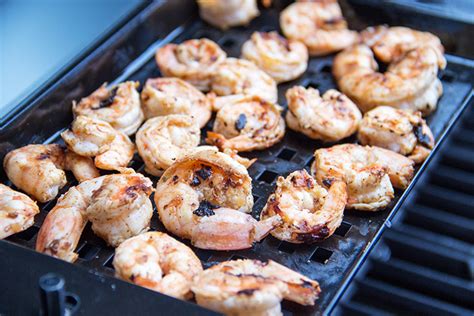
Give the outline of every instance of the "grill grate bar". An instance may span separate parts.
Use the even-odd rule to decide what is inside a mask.
[[[407,209],[404,219],[406,223],[423,227],[442,234],[451,236],[466,242],[474,243],[474,220],[459,216],[443,211],[416,204]]]
[[[443,273],[433,270],[395,258],[391,258],[388,262],[384,262],[376,259],[372,261],[372,269],[367,275],[375,279],[382,280],[391,283],[395,283],[399,286],[408,290],[412,290],[445,301],[455,304],[462,304],[470,308],[474,308],[474,302],[471,297],[474,297],[474,289],[471,284],[471,282]]]
[[[411,224],[409,223],[405,223],[402,225],[393,226],[393,231],[405,235],[412,237],[412,238],[424,240],[428,242],[431,242],[435,240],[438,246],[443,248],[447,248],[446,251],[450,251],[452,249],[463,253],[467,255],[474,255],[474,250],[471,244],[465,242],[458,239],[455,239],[449,236],[443,235],[432,231],[427,228],[420,227],[416,225],[416,223]]]
[[[417,312],[425,314],[434,314],[453,315],[468,314],[470,311],[455,305],[442,301],[433,298],[413,291],[408,290],[380,281],[371,278],[367,278],[363,280],[357,280],[357,285],[360,291],[364,293],[366,297],[371,297],[373,301],[378,301],[383,307],[385,304],[392,307],[392,309],[400,311],[400,309],[410,312]]]

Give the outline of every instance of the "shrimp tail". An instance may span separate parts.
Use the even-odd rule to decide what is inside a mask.
[[[254,227],[255,227],[254,234],[254,241],[258,242],[260,241],[268,235],[276,226],[280,225],[282,220],[280,216],[276,215],[257,222]]]
[[[233,147],[229,145],[229,141],[222,135],[221,134],[209,131],[207,132],[206,143],[217,146],[218,148],[222,150],[226,148],[229,148]]]

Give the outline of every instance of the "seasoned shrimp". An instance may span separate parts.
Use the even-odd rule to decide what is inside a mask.
[[[55,198],[61,188],[66,184],[65,163],[65,150],[60,145],[54,144],[49,145],[28,145],[14,150],[8,153],[4,159],[4,168],[7,175],[10,180],[14,185],[40,202],[46,202]]]
[[[377,147],[366,146],[362,146],[354,144],[344,144],[326,148],[315,150],[315,160],[311,167],[311,172],[319,183],[324,186],[328,187],[335,181],[343,181],[347,184],[348,198],[346,208],[368,211],[376,211],[388,205],[394,196],[394,192],[393,187],[404,189],[408,186],[414,174],[414,164],[412,160],[392,151]]]
[[[357,107],[348,97],[336,90],[332,89],[325,92],[323,96],[320,96],[319,91],[310,87],[306,89],[300,86],[296,86],[286,91],[286,96],[288,104],[288,111],[286,115],[286,121],[289,128],[301,132],[307,136],[314,139],[320,139],[324,141],[338,141],[351,135],[357,130],[358,124],[362,117],[361,113]]]
[[[66,154],[66,166],[65,164],[67,170],[71,170],[75,177],[79,182],[87,181],[100,176],[99,170],[96,167],[91,157],[81,156],[67,149]]]
[[[363,42],[370,46],[377,58],[382,62],[389,63],[398,60],[409,51],[422,46],[431,46],[437,54],[438,60],[438,66],[442,69],[444,69],[446,65],[446,60],[444,56],[444,49],[439,38],[431,33],[418,31],[405,27],[389,27],[382,25],[383,26],[369,27],[361,33]]]
[[[146,171],[151,174],[157,176],[161,175],[168,167],[198,146],[200,141],[200,130],[197,122],[187,115],[174,114],[172,115],[155,117],[147,120],[137,133],[136,140],[138,151],[140,156],[144,161]]]
[[[115,129],[108,123],[102,120],[81,115],[76,117],[72,124],[72,127],[61,134],[61,136],[70,150],[81,156],[88,157],[95,157],[94,162],[96,167],[105,170],[111,170],[124,171],[129,163],[132,159],[136,148],[127,135]]]
[[[178,78],[155,78],[153,79],[148,79],[141,94],[142,104],[145,115],[147,119],[158,116],[165,116],[171,114],[187,114],[194,118],[198,123],[201,128],[204,127],[211,117],[212,111],[212,105],[213,95],[207,96],[190,84]]]
[[[265,262],[247,259],[222,262],[209,268],[199,275],[191,288],[195,295],[198,304],[227,315],[267,315],[282,315],[280,304],[282,298],[303,305],[314,305],[316,299],[321,291],[318,282],[308,278],[301,274],[271,260]]]
[[[212,132],[208,132],[206,141],[223,149],[227,148],[239,151],[249,151],[268,148],[279,142],[283,138],[285,131],[285,124],[283,119],[280,114],[281,109],[278,105],[265,101],[258,97],[254,96],[236,96],[229,99],[224,106],[218,110]]]
[[[69,189],[66,194],[60,197],[56,205],[48,214],[39,231],[36,244],[36,250],[67,261],[74,262],[77,258],[78,254],[74,252],[76,248],[87,221],[92,222],[92,230],[110,245],[115,247],[125,240],[148,230],[153,211],[152,205],[149,197],[153,190],[151,180],[139,174],[115,174],[103,176],[87,181]]]
[[[237,95],[247,95],[258,96],[267,101],[273,103],[277,102],[277,94],[278,94],[276,82],[269,75],[259,68],[253,63],[247,60],[233,58],[229,58],[217,66],[213,77],[211,86],[213,92],[220,96]]]
[[[81,99],[79,103],[73,102],[73,111],[75,116],[83,115],[94,118],[100,119],[107,122],[116,129],[128,135],[134,134],[145,118],[140,105],[140,99],[139,94],[136,89],[140,83],[129,81],[108,88],[105,83],[98,89],[89,96]]]
[[[378,67],[371,50],[368,46],[361,44],[347,49],[337,55],[333,63],[333,73],[341,91],[353,100],[364,113],[381,104],[403,109],[419,110],[425,115],[431,113],[436,107],[437,102],[442,93],[442,86],[440,81],[437,77],[438,69],[438,52],[430,46],[423,46],[412,50],[396,61],[390,64],[387,71],[383,73],[377,72]]]
[[[158,232],[147,232],[126,240],[116,249],[113,264],[116,276],[133,283],[177,298],[184,299],[190,298],[192,295],[190,288],[193,281],[196,276],[204,270],[199,259],[189,247],[164,233]]]
[[[344,18],[337,0],[325,0],[327,1],[305,2],[297,2],[290,5],[280,13],[280,25],[285,36],[290,39],[300,41],[307,46],[311,56],[317,56],[329,54],[341,50],[354,44],[359,41],[359,36],[357,32],[348,30],[347,23]]]
[[[199,12],[202,19],[214,26],[224,30],[235,26],[246,25],[254,18],[259,15],[259,11],[257,7],[257,0],[197,0],[199,7]]]
[[[249,40],[244,43],[242,47],[242,57],[255,63],[259,68],[263,70],[268,74],[278,83],[289,81],[297,78],[306,71],[308,63],[308,51],[305,45],[298,41],[285,39],[276,32],[271,32],[267,33],[261,32],[254,32]]]
[[[366,113],[359,127],[358,138],[362,145],[371,145],[389,149],[395,152],[402,154],[415,161],[415,163],[420,163],[424,161],[430,153],[434,145],[434,138],[432,133],[426,122],[421,116],[421,112],[414,112],[410,110],[401,110],[386,106],[380,106]]]
[[[158,66],[163,76],[170,77],[177,77],[186,81],[193,85],[201,91],[207,91],[210,89],[211,79],[217,66],[225,60],[227,56],[225,52],[214,42],[205,38],[200,39],[193,39],[185,41],[180,44],[168,44],[157,50],[155,58]]]
[[[318,185],[316,181],[304,170],[299,170],[291,173],[286,179],[280,176],[278,179],[275,192],[271,194],[261,214],[261,218],[264,219],[278,214],[282,219],[282,223],[271,232],[273,236],[279,239],[293,243],[311,243],[322,240],[332,235],[342,222],[343,214],[347,199],[346,185],[343,181],[334,182],[328,190]]]
[[[36,203],[26,195],[16,191],[5,185],[0,184],[0,239],[3,239],[9,236],[27,229],[33,225],[35,215],[39,213],[39,209]]]
[[[193,152],[175,163],[165,171],[158,183],[154,197],[160,219],[169,232],[186,239],[190,239],[194,246],[205,249],[228,250],[244,249],[252,246],[253,242],[262,240],[279,221],[278,215],[259,222],[247,214],[252,210],[253,202],[251,179],[245,167],[227,155],[214,149],[202,149]]]

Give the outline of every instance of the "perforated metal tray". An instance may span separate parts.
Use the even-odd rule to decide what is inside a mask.
[[[127,80],[138,80],[143,85],[147,78],[161,76],[153,58],[155,49],[169,42],[178,43],[191,38],[207,37],[219,43],[230,56],[239,57],[241,44],[249,38],[253,31],[278,30],[279,12],[287,3],[279,0],[271,9],[266,10],[247,27],[239,27],[223,32],[213,28],[199,20],[194,2],[181,0],[162,3],[152,3],[137,16],[55,84],[34,101],[24,105],[3,122],[0,138],[0,153],[2,158],[9,150],[31,143],[62,143],[59,134],[72,122],[71,101],[89,94],[105,81],[116,82]],[[270,236],[249,250],[228,252],[194,249],[205,267],[226,260],[239,258],[272,259],[320,282],[322,294],[314,307],[304,307],[284,301],[283,307],[285,314],[322,314],[330,311],[357,269],[385,227],[390,225],[390,219],[407,196],[427,162],[418,169],[417,175],[408,189],[403,192],[397,191],[395,200],[384,210],[374,213],[346,211],[343,222],[334,235],[322,242],[311,245],[296,245],[280,241]],[[249,153],[248,156],[258,158],[257,162],[248,170],[253,180],[254,209],[253,216],[257,218],[273,188],[278,175],[286,176],[292,171],[304,168],[308,169],[315,149],[333,145],[315,141],[287,129],[284,141],[267,150]],[[473,63],[457,57],[448,56],[448,67],[440,76],[443,83],[444,93],[435,112],[427,119],[438,143],[468,101],[472,87],[469,79],[473,73]],[[110,278],[114,273],[112,264],[114,250],[93,234],[89,226],[85,230],[79,245],[79,259],[74,265],[67,264],[71,270],[82,267],[99,276],[101,281],[116,284],[124,282]],[[284,92],[293,85],[313,86],[322,92],[336,87],[331,74],[332,56],[317,58],[311,58],[307,72],[299,79],[279,86],[279,103],[286,108]],[[43,205],[34,226],[24,232],[8,238],[7,242],[34,249],[37,233],[48,211],[55,205],[53,201]],[[79,296],[90,287],[94,287],[93,283],[85,281],[74,289]],[[151,225],[152,230],[165,231],[155,212]],[[132,164],[133,169],[144,173],[142,161],[137,155]],[[39,264],[46,265],[53,259],[42,255],[34,255]],[[77,182],[69,175],[70,181],[62,193]],[[2,172],[1,182],[10,184]],[[158,293],[153,293],[158,301],[164,297]],[[212,120],[204,129],[202,134],[212,126]],[[352,137],[341,142],[356,142]],[[137,291],[138,287],[130,286],[129,291]],[[0,248],[5,247],[5,241],[1,241]],[[157,178],[151,177],[156,185]]]

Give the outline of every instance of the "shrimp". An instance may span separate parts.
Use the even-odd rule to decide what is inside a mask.
[[[90,157],[95,157],[94,162],[96,167],[105,170],[111,170],[124,171],[129,163],[132,159],[136,148],[127,135],[115,129],[108,123],[102,120],[81,115],[76,117],[72,124],[72,127],[61,134],[61,136],[70,150],[81,156]]]
[[[255,63],[257,66],[268,74],[278,83],[290,81],[299,77],[306,71],[308,64],[308,51],[305,45],[298,41],[292,40],[288,40],[281,36],[276,32],[271,32],[267,33],[261,32],[254,32],[249,40],[244,43],[242,47],[242,57]]]
[[[213,95],[206,96],[192,85],[178,78],[155,78],[153,79],[148,79],[141,94],[142,106],[147,119],[158,116],[165,116],[171,114],[186,114],[191,116],[197,121],[200,128],[204,127],[212,116],[212,105]]]
[[[144,160],[146,172],[156,176],[161,175],[168,167],[198,146],[200,141],[200,130],[197,122],[187,115],[175,114],[157,117],[147,120],[137,133],[136,138],[137,147],[140,157]]]
[[[3,239],[9,236],[27,229],[33,225],[35,215],[39,213],[39,208],[35,202],[25,194],[18,192],[5,185],[0,184],[0,239]]]
[[[199,275],[191,288],[198,304],[210,309],[229,315],[282,315],[280,303],[283,298],[303,305],[314,305],[316,299],[321,291],[318,282],[308,278],[286,267],[271,260],[264,262],[246,259],[223,262],[213,266]]]
[[[288,111],[286,115],[286,121],[290,129],[301,132],[310,138],[333,142],[338,141],[351,135],[357,131],[358,124],[362,117],[361,113],[357,107],[348,97],[336,90],[330,89],[321,97],[318,90],[310,87],[306,89],[301,86],[296,86],[287,90],[286,95],[288,106]]]
[[[74,100],[72,109],[75,116],[82,115],[103,120],[107,122],[116,129],[128,135],[133,135],[144,120],[144,115],[140,105],[140,99],[139,94],[136,89],[140,84],[137,82],[128,81],[108,88],[105,83],[88,97],[82,98],[77,104]]]
[[[396,61],[390,64],[387,71],[383,73],[377,72],[377,65],[372,52],[368,46],[361,44],[347,49],[337,55],[333,63],[333,73],[340,89],[344,93],[356,103],[362,111],[366,112],[379,105],[386,105],[402,109],[410,109],[416,111],[420,111],[425,115],[431,113],[436,107],[437,102],[442,93],[442,84],[437,77],[438,69],[438,58],[437,51],[430,46],[423,46],[412,50]]]
[[[239,95],[245,95],[258,96],[267,101],[273,103],[277,102],[278,92],[276,82],[269,75],[259,68],[253,63],[247,60],[232,58],[228,58],[217,66],[215,73],[212,79],[211,88],[218,96]]]
[[[357,32],[348,30],[346,21],[343,16],[339,5],[336,0],[325,0],[327,1],[307,2],[297,2],[290,5],[280,13],[280,25],[285,36],[290,39],[300,41],[306,45],[311,56],[318,56],[325,55],[339,51],[356,43],[360,40]]]
[[[367,211],[377,211],[387,206],[394,197],[394,187],[401,189],[407,188],[414,174],[414,161],[392,151],[377,147],[366,146],[362,146],[354,144],[344,144],[316,150],[314,155],[315,159],[311,167],[311,171],[319,184],[328,187],[335,181],[343,181],[347,184],[348,198],[346,208]]]
[[[439,38],[431,33],[418,31],[405,27],[389,27],[382,25],[375,27],[369,27],[361,33],[362,38],[364,43],[371,47],[376,57],[381,61],[386,63],[390,63],[399,59],[409,51],[422,46],[431,46],[435,51],[437,55],[439,68],[444,69],[446,66],[446,60],[444,56],[444,49]]]
[[[291,173],[286,179],[280,176],[278,179],[275,192],[271,194],[261,214],[262,219],[276,215],[279,215],[282,219],[281,225],[275,228],[271,233],[276,238],[293,243],[311,243],[325,239],[332,235],[336,229],[342,223],[343,214],[347,199],[346,184],[341,181],[333,183],[328,190],[318,185],[316,181],[304,170],[299,170]]]
[[[209,144],[213,144],[222,149],[228,148],[238,151],[249,151],[268,148],[279,142],[283,138],[285,131],[285,124],[283,119],[280,114],[281,108],[277,105],[263,100],[256,96],[235,96],[228,99],[228,102],[218,110],[212,132],[208,132],[206,140]]]
[[[71,170],[75,177],[79,182],[83,182],[100,176],[99,170],[95,166],[94,162],[91,157],[87,157],[81,156],[67,149],[66,154],[66,164],[65,166],[67,170]]]
[[[107,175],[83,182],[75,187],[71,187],[64,195],[59,198],[56,205],[47,215],[39,231],[36,244],[37,251],[71,262],[77,260],[78,254],[74,252],[87,222],[91,222],[94,233],[105,240],[110,245],[115,247],[125,240],[148,230],[153,211],[152,205],[149,197],[153,190],[151,180],[139,174],[115,174]]]
[[[168,44],[158,49],[155,56],[156,62],[163,76],[168,77],[177,77],[186,81],[193,85],[201,91],[209,91],[212,77],[217,66],[225,60],[227,56],[225,52],[214,42],[205,38],[200,39],[193,39],[185,41],[180,44]]]
[[[247,213],[252,211],[253,201],[251,180],[245,167],[227,155],[216,150],[209,148],[194,151],[175,163],[164,172],[157,185],[154,198],[160,219],[168,231],[182,238],[189,239],[194,246],[204,249],[231,250],[250,248],[254,242],[263,239],[280,221],[278,216],[272,217],[262,221],[257,221]]]
[[[60,145],[54,144],[49,145],[29,145],[13,150],[6,155],[3,162],[5,171],[11,182],[17,187],[40,202],[46,202],[55,198],[61,188],[67,183],[65,170],[65,150]]]
[[[421,116],[421,112],[413,112],[409,110],[401,110],[386,106],[380,106],[366,113],[359,127],[358,138],[362,145],[371,145],[385,148],[406,156],[411,159],[416,163],[421,163],[427,158],[434,146],[434,138],[432,133],[426,122]]]
[[[246,25],[254,18],[259,15],[259,12],[256,0],[198,0],[199,10],[200,15],[203,20],[214,26],[224,30],[235,26]]]
[[[126,240],[116,249],[113,264],[115,271],[115,275],[120,278],[155,291],[181,299],[189,299],[192,295],[190,288],[194,278],[204,270],[199,259],[189,247],[164,233],[158,232],[147,232]]]

